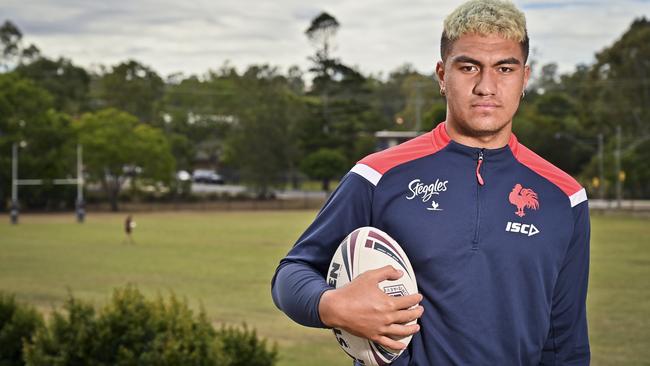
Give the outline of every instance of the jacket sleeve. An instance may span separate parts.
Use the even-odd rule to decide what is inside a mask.
[[[312,327],[325,327],[320,318],[318,311],[321,294],[331,288],[325,281],[327,269],[335,251],[341,242],[349,233],[357,228],[370,225],[372,198],[374,186],[358,174],[351,172],[346,175],[320,211],[314,221],[301,236],[285,258],[280,261],[272,281],[272,297],[276,306],[299,324]]]
[[[574,231],[561,269],[555,284],[551,314],[551,321],[549,333],[543,349],[541,365],[590,365],[590,349],[588,335],[586,311],[586,298],[588,285],[590,228],[588,204],[586,200],[573,208],[574,222]]]

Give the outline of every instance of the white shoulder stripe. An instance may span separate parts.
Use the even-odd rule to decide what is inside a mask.
[[[377,185],[383,174],[381,174],[369,166],[364,164],[356,164],[350,171],[355,173],[361,176],[367,180],[375,186]]]
[[[574,207],[579,204],[587,200],[587,195],[585,189],[583,188],[569,197],[571,203],[571,207]]]

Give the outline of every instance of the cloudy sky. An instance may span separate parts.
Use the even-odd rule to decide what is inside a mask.
[[[336,38],[335,54],[348,64],[358,66],[363,73],[386,73],[405,63],[412,63],[420,72],[431,73],[439,55],[439,38],[444,17],[463,1],[419,0],[400,1],[390,0],[317,0],[313,1],[287,0],[264,1],[260,0],[111,0],[0,0],[0,15],[14,22],[23,32],[27,43],[34,43],[49,57],[64,56],[85,67],[102,64],[111,65],[130,58],[136,59],[153,68],[164,76],[176,72],[201,75],[209,69],[217,69],[227,60],[239,69],[254,63],[268,63],[283,68],[296,64],[305,69],[313,49],[304,34],[312,18],[324,10],[336,17],[342,25]],[[611,44],[627,29],[634,18],[642,16],[650,17],[650,0],[515,0],[516,4],[526,13],[534,57],[542,63],[557,62],[561,71],[571,71],[576,64],[593,62],[594,53]]]

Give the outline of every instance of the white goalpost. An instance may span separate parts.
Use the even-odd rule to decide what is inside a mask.
[[[18,190],[20,186],[34,186],[43,185],[46,179],[18,179],[18,144],[13,142],[12,149],[12,182],[11,201],[10,216],[12,224],[18,224],[19,215]],[[50,181],[55,185],[77,185],[77,196],[75,206],[76,217],[78,222],[83,223],[85,216],[85,211],[83,197],[83,187],[84,183],[83,174],[82,149],[82,145],[77,145],[77,174],[76,178],[70,178],[54,179]]]

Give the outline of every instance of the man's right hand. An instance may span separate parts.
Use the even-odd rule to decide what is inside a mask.
[[[391,349],[400,350],[405,348],[404,344],[395,340],[411,335],[419,331],[419,324],[403,325],[421,317],[423,313],[423,307],[418,305],[422,299],[422,294],[414,294],[398,297],[388,296],[377,285],[384,280],[398,280],[404,273],[390,266],[386,266],[381,268],[364,272],[348,284],[340,288],[324,292],[319,302],[319,312],[321,320],[326,326],[342,329],[354,335],[369,339]]]

